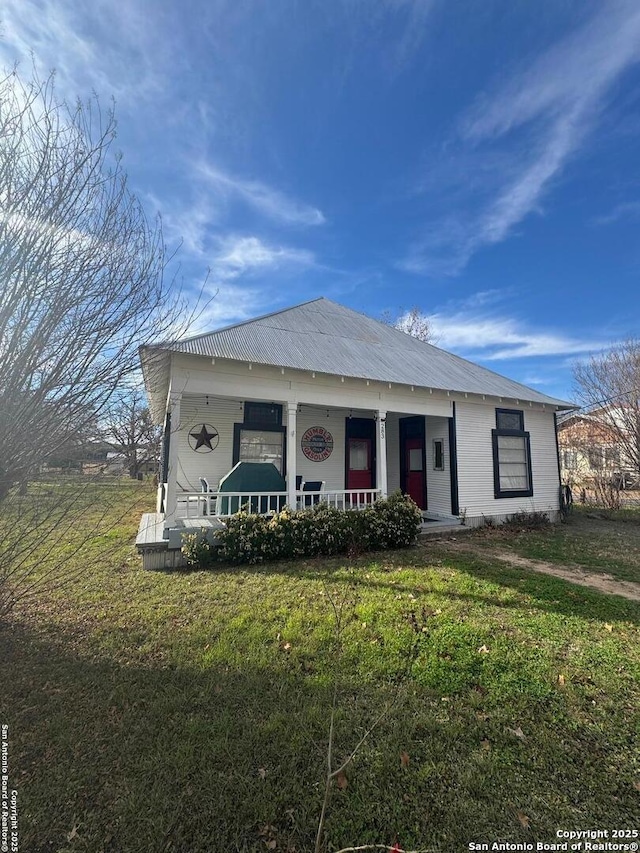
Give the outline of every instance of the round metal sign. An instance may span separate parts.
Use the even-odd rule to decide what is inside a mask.
[[[301,445],[303,453],[307,459],[317,462],[325,461],[331,454],[333,450],[333,438],[330,432],[323,427],[319,426],[315,426],[307,429],[303,435],[301,441]]]
[[[188,441],[191,448],[198,453],[207,453],[215,450],[219,442],[219,434],[216,428],[208,424],[195,425],[188,433]]]

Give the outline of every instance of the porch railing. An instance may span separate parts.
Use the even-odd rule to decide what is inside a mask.
[[[334,508],[346,510],[357,509],[362,509],[374,503],[381,495],[380,489],[353,489],[351,490],[309,491],[297,491],[296,495],[298,508],[308,508],[320,502],[326,503]]]
[[[178,492],[176,514],[177,518],[189,519],[209,516],[218,517],[229,517],[244,509],[260,515],[270,515],[284,508],[288,501],[288,492]],[[380,489],[352,489],[351,490],[309,491],[296,491],[296,509],[309,508],[322,502],[340,510],[359,510],[371,505],[381,496]]]

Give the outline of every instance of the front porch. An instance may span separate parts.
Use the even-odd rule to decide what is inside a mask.
[[[147,519],[138,541],[139,549],[179,548],[183,532],[196,528],[218,529],[225,519],[244,508],[267,516],[287,506],[300,510],[322,502],[344,511],[357,511],[399,489],[411,496],[432,523],[459,524],[454,490],[455,458],[450,449],[452,424],[449,405],[434,401],[419,414],[411,411],[391,411],[301,402],[248,400],[236,397],[201,394],[170,395],[164,438],[163,471],[154,519]],[[257,487],[234,491],[221,487],[238,462],[270,462],[278,470],[279,486],[266,491]]]
[[[167,528],[180,518],[232,515],[230,508],[248,504],[253,509],[269,511],[284,505],[297,508],[322,500],[341,509],[358,508],[399,489],[411,496],[422,510],[444,517],[457,516],[457,476],[452,440],[453,419],[450,405],[434,401],[418,411],[392,411],[300,402],[249,400],[238,397],[186,394],[171,397],[165,430],[163,475],[158,497],[157,511],[165,512]],[[257,483],[236,491],[234,500],[225,501],[220,494],[220,484],[238,462],[272,462],[281,476],[278,488],[269,487],[267,496]]]

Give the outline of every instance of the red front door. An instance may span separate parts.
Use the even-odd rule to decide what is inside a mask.
[[[373,489],[372,453],[372,440],[365,438],[349,438],[347,442],[347,489]]]
[[[404,444],[405,486],[406,492],[415,502],[421,509],[425,509],[424,446],[424,442],[422,438],[406,438]]]

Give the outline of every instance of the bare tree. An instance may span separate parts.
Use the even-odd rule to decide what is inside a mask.
[[[434,343],[436,339],[434,333],[433,325],[429,318],[423,313],[419,307],[415,306],[407,311],[401,309],[399,314],[393,315],[388,311],[384,312],[381,317],[382,321],[424,342],[430,343]]]
[[[130,478],[137,478],[147,463],[158,462],[163,429],[154,424],[149,410],[144,401],[144,396],[140,389],[134,388],[129,392],[119,394],[117,399],[113,401],[105,417],[102,432],[106,441],[110,444],[113,450],[123,455]]]
[[[637,480],[640,469],[640,340],[630,339],[601,354],[576,364],[574,368],[575,392],[578,399],[587,411],[591,423],[601,425],[601,432],[606,432],[608,443],[618,449],[621,474],[629,470]]]
[[[180,312],[165,275],[168,258],[159,221],[149,222],[139,201],[129,190],[119,156],[111,155],[117,127],[113,110],[101,111],[96,99],[70,107],[56,99],[53,80],[24,82],[13,72],[0,81],[0,359],[0,502],[6,497],[13,485],[31,474],[71,436],[95,419],[138,365],[137,345],[165,336]]]
[[[612,509],[619,508],[621,499],[620,491],[626,479],[624,475],[624,458],[617,439],[617,433],[600,419],[597,410],[593,415],[572,413],[558,425],[558,439],[563,477],[563,481],[573,489],[578,489],[586,502],[588,496],[599,505]]]
[[[69,580],[66,557],[67,531],[82,532],[73,541],[84,542],[104,533],[105,522],[94,502],[101,490],[83,477],[70,485],[39,472],[65,448],[88,441],[112,403],[138,369],[138,345],[169,337],[178,338],[194,317],[182,321],[184,302],[166,272],[170,257],[165,246],[160,219],[149,222],[138,199],[129,191],[120,156],[114,152],[116,125],[113,109],[102,110],[96,98],[70,106],[57,99],[53,79],[23,81],[15,71],[0,80],[0,617],[39,586]]]

